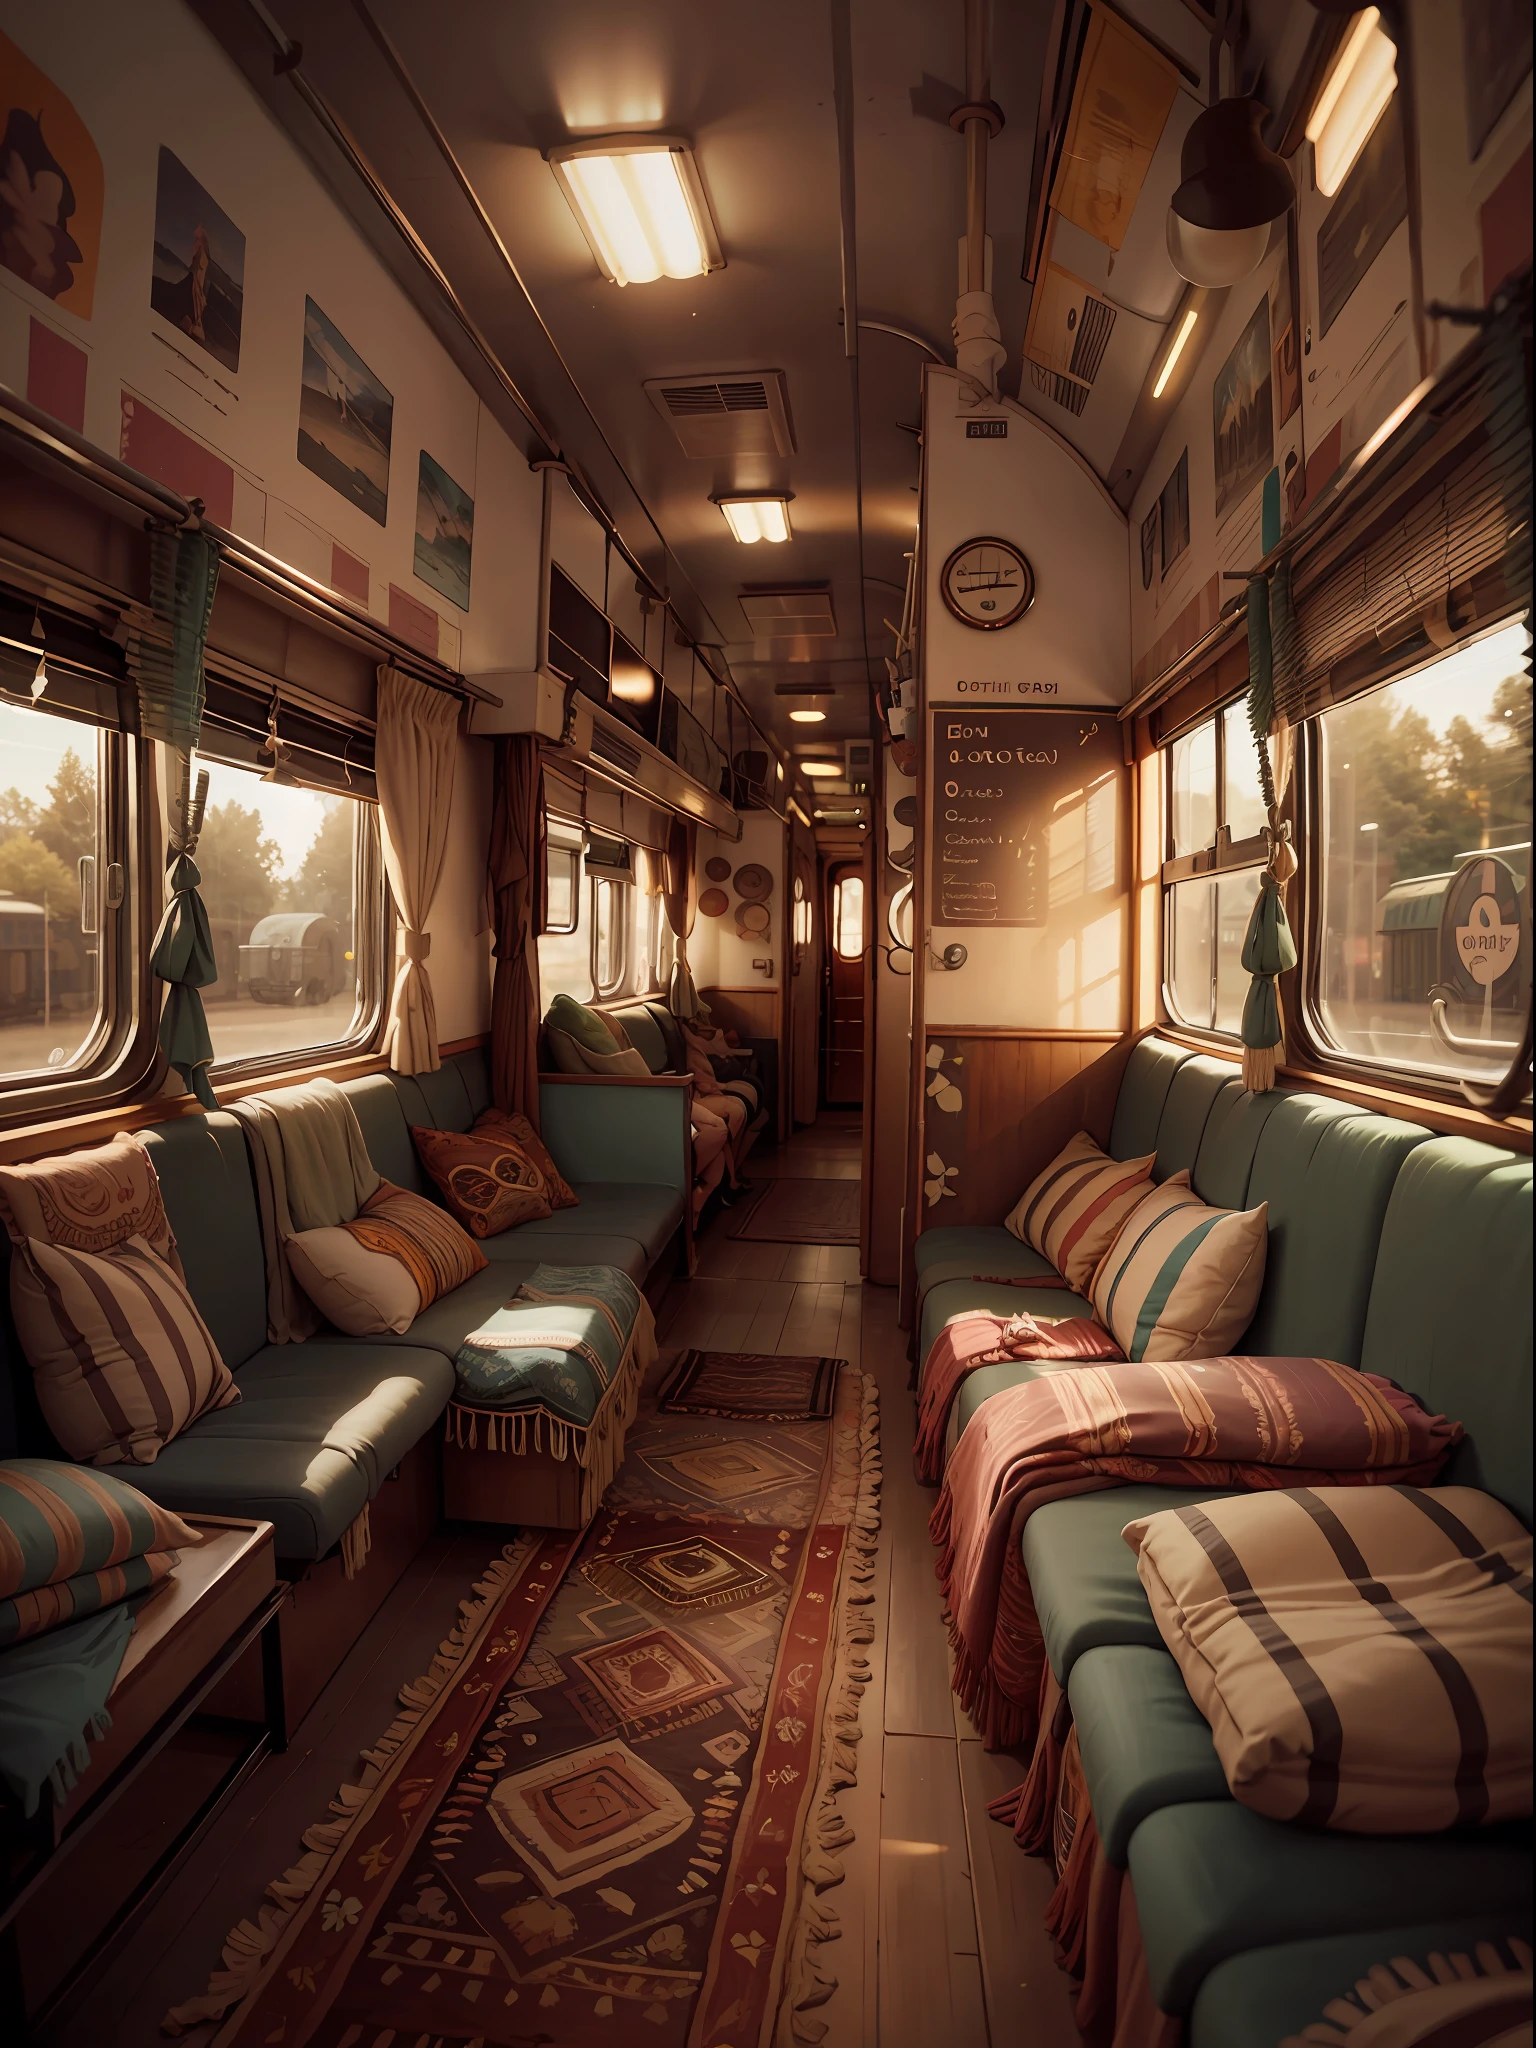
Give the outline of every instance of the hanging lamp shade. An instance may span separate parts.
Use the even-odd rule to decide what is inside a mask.
[[[1173,196],[1167,222],[1167,251],[1178,273],[1196,285],[1214,289],[1232,285],[1256,269],[1267,248],[1271,224],[1286,213],[1296,196],[1291,175],[1283,160],[1263,143],[1260,133],[1267,109],[1251,96],[1222,99],[1199,115],[1183,140],[1180,184]]]

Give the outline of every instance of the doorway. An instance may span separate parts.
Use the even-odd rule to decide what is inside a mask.
[[[865,953],[868,919],[868,894],[862,861],[832,861],[826,869],[827,938],[823,1002],[823,1093],[828,1107],[862,1105],[864,1091],[865,1003]]]

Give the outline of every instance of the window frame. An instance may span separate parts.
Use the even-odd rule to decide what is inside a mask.
[[[1199,715],[1160,739],[1162,802],[1162,858],[1159,871],[1161,955],[1160,982],[1162,1005],[1173,1026],[1214,1045],[1231,1046],[1240,1043],[1239,1033],[1217,1025],[1220,972],[1219,893],[1215,886],[1209,890],[1211,926],[1208,1022],[1197,1023],[1186,1020],[1174,1003],[1172,982],[1174,890],[1179,884],[1203,879],[1215,884],[1220,878],[1261,868],[1270,856],[1268,830],[1234,841],[1227,819],[1227,727],[1229,711],[1243,700],[1244,692],[1239,691],[1202,708]],[[1210,846],[1185,854],[1174,853],[1174,752],[1177,744],[1208,724],[1214,727],[1214,835]]]

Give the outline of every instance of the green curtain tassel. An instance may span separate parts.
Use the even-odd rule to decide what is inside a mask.
[[[1272,872],[1264,871],[1241,951],[1241,965],[1251,978],[1242,1016],[1240,1035],[1243,1046],[1242,1072],[1244,1088],[1264,1093],[1273,1088],[1278,1054],[1282,1041],[1277,978],[1296,965],[1297,953],[1278,882]]]
[[[1269,584],[1265,576],[1253,576],[1247,584],[1247,623],[1249,686],[1247,704],[1250,727],[1258,754],[1261,786],[1267,812],[1273,814],[1277,801],[1268,754],[1268,738],[1274,719],[1274,673]]]
[[[214,1054],[200,991],[217,980],[218,972],[207,911],[199,892],[200,873],[189,852],[172,852],[169,864],[170,898],[154,942],[151,963],[153,974],[169,985],[159,1030],[159,1043],[186,1088],[209,1110],[218,1108],[209,1073]],[[205,773],[200,796],[206,793]]]

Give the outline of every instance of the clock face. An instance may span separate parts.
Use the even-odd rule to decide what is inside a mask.
[[[955,549],[941,571],[941,591],[948,610],[964,624],[984,631],[1012,625],[1028,609],[1035,595],[1035,576],[1030,562],[1017,547],[995,538],[977,538]]]

